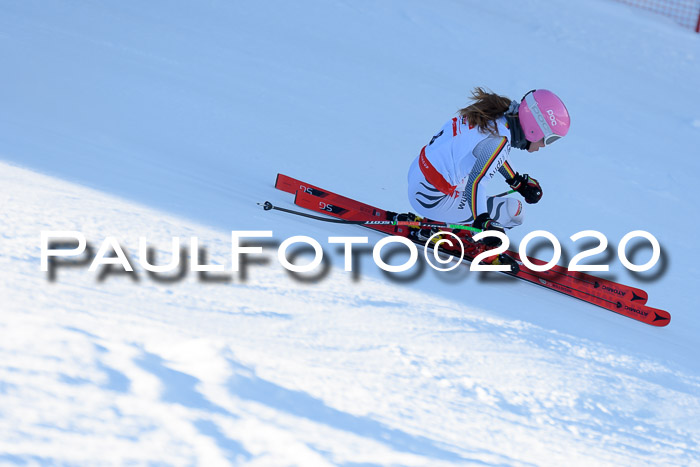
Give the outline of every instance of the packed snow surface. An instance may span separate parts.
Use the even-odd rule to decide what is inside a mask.
[[[0,271],[0,461],[7,464],[338,465],[687,465],[700,464],[700,318],[695,304],[698,280],[697,143],[700,139],[700,37],[664,19],[609,1],[524,0],[517,2],[448,1],[152,2],[52,2],[0,1],[0,56],[4,69],[0,97]],[[583,229],[603,232],[611,242],[607,252],[589,260],[611,265],[605,276],[647,290],[650,306],[669,310],[673,322],[659,329],[550,291],[463,268],[441,274],[420,263],[410,274],[385,274],[371,260],[371,248],[382,236],[359,227],[322,223],[260,209],[263,200],[292,209],[292,196],[273,189],[277,172],[395,211],[408,210],[405,179],[409,164],[433,133],[465,103],[474,85],[516,98],[533,88],[550,88],[563,98],[573,118],[568,137],[533,155],[513,150],[511,165],[541,181],[545,195],[539,204],[525,207],[526,224],[509,234],[514,244],[534,229],[552,232],[564,247],[563,265],[583,247],[568,238]],[[95,253],[109,236],[115,238],[136,270],[124,274],[116,264],[89,271],[88,255],[48,273],[41,270],[41,231],[81,231]],[[146,237],[160,264],[170,261],[174,236],[185,250],[197,236],[201,264],[224,266],[225,272],[149,274],[140,263],[139,237]],[[309,235],[323,244],[325,261],[319,271],[294,277],[279,265],[276,245],[294,235]],[[617,242],[632,230],[649,230],[662,244],[661,261],[651,272],[632,274],[617,259]],[[273,238],[252,241],[265,247],[237,273],[231,272],[231,231],[273,230]],[[328,236],[368,236],[352,272],[345,272],[342,246],[328,244]],[[639,241],[627,250],[638,265],[651,256],[649,245]],[[548,258],[550,247],[532,244],[537,257]],[[296,261],[309,261],[312,255],[302,250]]]

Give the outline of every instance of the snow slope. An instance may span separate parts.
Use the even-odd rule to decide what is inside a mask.
[[[290,465],[394,464],[687,465],[700,462],[700,365],[697,360],[700,323],[693,303],[700,257],[693,244],[697,213],[691,194],[699,164],[694,153],[700,133],[700,44],[697,36],[659,18],[604,0],[575,5],[563,1],[527,0],[505,4],[466,2],[216,2],[0,2],[0,51],[5,71],[0,89],[0,181],[3,210],[0,393],[0,459],[9,463],[128,463]],[[610,239],[610,276],[648,290],[649,305],[670,310],[673,322],[659,330],[543,290],[460,271],[446,276],[426,269],[408,281],[385,276],[365,256],[358,275],[342,272],[342,254],[326,246],[331,267],[327,276],[302,283],[281,270],[268,247],[266,264],[252,264],[246,278],[202,282],[192,272],[180,281],[157,281],[137,267],[136,277],[92,273],[83,268],[60,269],[54,282],[39,270],[39,231],[80,229],[95,246],[111,234],[137,259],[138,236],[146,236],[166,258],[172,236],[198,236],[213,262],[228,264],[231,230],[274,230],[276,242],[294,235],[310,235],[322,242],[332,235],[379,237],[355,227],[319,224],[260,210],[256,203],[266,200],[289,206],[290,197],[271,188],[279,171],[383,207],[406,210],[405,171],[422,144],[465,102],[469,89],[479,84],[516,98],[533,87],[550,88],[565,98],[574,123],[568,138],[535,155],[513,152],[513,166],[540,179],[545,195],[541,203],[528,207],[525,227],[511,235],[515,243],[531,230],[546,229],[560,238],[569,258],[578,250],[567,238],[580,230],[599,229]],[[635,276],[618,265],[615,244],[626,232],[648,229],[663,245],[662,263],[650,273]],[[650,251],[640,248],[634,262],[644,263]]]

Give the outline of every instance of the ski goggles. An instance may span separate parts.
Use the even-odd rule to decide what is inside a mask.
[[[539,108],[534,96],[534,90],[527,93],[524,97],[526,103],[539,127],[542,131],[544,135],[544,145],[546,146],[563,137],[554,133],[548,123],[546,118]],[[553,120],[553,115],[550,116]]]

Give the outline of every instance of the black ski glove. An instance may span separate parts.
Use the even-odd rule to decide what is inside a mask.
[[[531,177],[527,174],[521,175],[517,172],[514,177],[506,179],[506,181],[511,187],[513,189],[520,193],[528,204],[533,204],[538,202],[542,196],[542,190],[537,180]]]
[[[481,230],[494,230],[505,234],[505,230],[497,224],[489,217],[488,213],[483,213],[476,217],[473,223],[472,226]],[[500,239],[496,237],[491,236],[483,238],[481,241],[489,248],[494,248],[499,247],[502,243]]]

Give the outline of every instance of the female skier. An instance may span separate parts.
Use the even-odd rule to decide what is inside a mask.
[[[536,203],[542,198],[542,190],[537,180],[526,174],[521,175],[512,168],[509,162],[510,147],[535,152],[566,135],[569,130],[570,117],[562,101],[552,92],[541,89],[528,92],[519,103],[477,87],[472,92],[472,104],[459,111],[459,115],[447,122],[422,150],[409,169],[408,178],[408,194],[411,205],[421,216],[434,220],[449,223],[471,224],[478,229],[503,231],[522,223],[522,203],[517,199],[505,197],[487,197],[486,187],[498,174],[530,204]],[[483,242],[492,247],[501,244],[496,237],[486,237]]]

